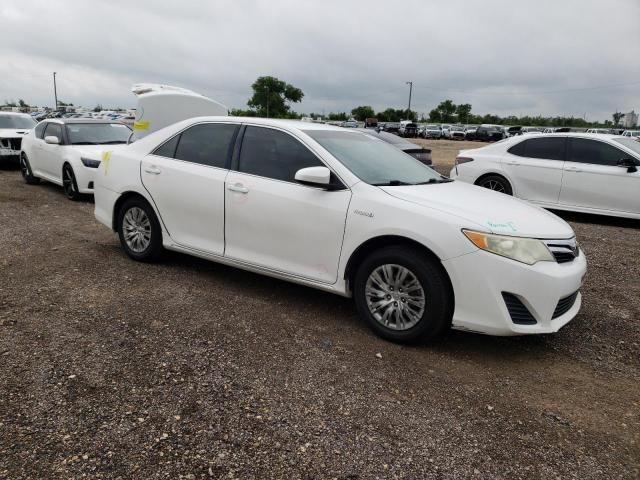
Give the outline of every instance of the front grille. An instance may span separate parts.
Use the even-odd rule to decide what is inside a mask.
[[[537,322],[531,313],[518,297],[510,293],[502,292],[502,295],[513,323],[521,325],[535,325]]]
[[[574,305],[578,295],[580,291],[577,291],[567,297],[560,299],[555,309],[553,314],[552,319],[558,318],[568,312]]]
[[[4,139],[0,139],[0,145],[4,148],[8,148],[10,149],[19,151],[21,148],[21,142],[22,138],[2,138]]]
[[[575,258],[579,256],[579,248],[575,238],[565,240],[548,240],[544,242],[553,255],[557,263],[563,263],[572,262]]]

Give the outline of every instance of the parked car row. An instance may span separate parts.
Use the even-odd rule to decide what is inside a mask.
[[[554,333],[577,315],[581,304],[580,290],[587,263],[568,224],[553,215],[515,199],[442,176],[428,166],[431,152],[401,141],[394,134],[306,122],[218,116],[183,119],[126,145],[131,131],[118,122],[77,119],[47,119],[23,137],[20,171],[28,185],[45,180],[61,185],[69,198],[94,191],[96,219],[117,233],[124,252],[136,261],[156,261],[167,248],[354,298],[359,315],[379,336],[402,343],[434,338],[451,328],[497,335]]]
[[[513,137],[502,142],[476,149],[460,151],[450,176],[455,179],[521,198],[535,204],[548,208],[640,219],[640,140],[627,136],[616,136],[604,134],[567,132],[561,133],[524,135]]]

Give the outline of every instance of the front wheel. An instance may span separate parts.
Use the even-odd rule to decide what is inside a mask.
[[[63,168],[62,176],[63,184],[63,190],[65,194],[69,199],[74,201],[80,199],[80,193],[78,189],[76,178],[72,168],[70,164],[65,164]]]
[[[159,258],[162,251],[162,234],[160,225],[153,209],[146,201],[141,198],[134,197],[126,200],[118,212],[117,223],[117,228],[120,241],[123,248],[129,257],[135,260],[145,262],[151,262]]]
[[[26,184],[33,185],[37,184],[41,181],[39,178],[34,176],[32,172],[30,164],[27,158],[26,154],[22,153],[20,157],[20,166],[21,174]]]
[[[508,181],[503,177],[499,175],[489,175],[482,178],[476,182],[476,185],[501,193],[509,195],[513,195],[512,187]]]
[[[453,297],[449,281],[445,271],[438,261],[418,251],[402,246],[389,246],[375,252],[365,259],[356,272],[354,283],[354,299],[360,317],[379,335],[388,340],[401,343],[412,343],[439,337],[451,327],[453,308]]]

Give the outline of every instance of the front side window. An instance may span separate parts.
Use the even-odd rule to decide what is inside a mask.
[[[54,123],[48,123],[45,130],[44,137],[51,136],[57,137],[60,144],[62,143],[62,127],[60,124]]]
[[[570,138],[569,154],[567,160],[571,162],[603,165],[616,166],[621,159],[630,157],[629,155],[615,147],[603,142],[595,140],[580,138]]]
[[[46,122],[41,122],[36,126],[34,130],[36,138],[42,139],[43,138],[44,130],[48,123]]]
[[[410,185],[446,181],[434,170],[390,144],[358,132],[345,132],[333,130],[307,130],[305,132],[333,155],[339,161],[355,175],[363,181],[373,185]]]
[[[303,168],[321,166],[325,166],[308,148],[289,134],[268,128],[248,126],[245,131],[238,163],[238,170],[241,172],[283,181],[294,182],[296,172]]]
[[[98,145],[121,144],[126,144],[132,132],[129,127],[120,123],[71,123],[66,125],[69,143],[73,145]]]
[[[189,128],[176,137],[177,144],[173,158],[193,163],[220,168],[226,168],[227,162],[231,152],[232,142],[239,127],[235,124],[204,123],[195,125]],[[153,153],[157,155],[169,156],[173,138]]]

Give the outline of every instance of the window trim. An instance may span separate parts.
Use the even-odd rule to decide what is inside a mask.
[[[151,155],[156,157],[179,162],[222,170],[230,170],[231,159],[238,136],[238,134],[243,124],[231,121],[200,121],[186,126],[181,130],[177,132],[152,149],[147,155],[147,156]],[[202,124],[223,125],[234,125],[236,128],[230,142],[227,150],[224,167],[204,164],[176,158],[175,157],[181,138],[182,134],[191,128],[198,125],[204,125]],[[155,152],[167,143],[173,140],[175,137],[179,137],[176,143],[176,147],[173,153],[173,158],[155,154]]]
[[[326,163],[322,157],[303,140],[289,131],[278,126],[249,123],[243,123],[242,134],[237,137],[238,144],[237,153],[234,149],[234,156],[230,170],[243,175],[247,175],[258,178],[309,188],[317,190],[322,188],[320,187],[307,185],[294,181],[290,181],[272,178],[241,171],[239,169],[239,160],[242,150],[242,146],[244,142],[244,137],[247,127],[257,127],[269,129],[281,132],[290,136],[295,140],[299,142],[313,155],[319,160],[322,165],[328,168],[334,178],[341,184],[343,188],[331,190],[324,190],[328,192],[350,190],[345,181]]]

